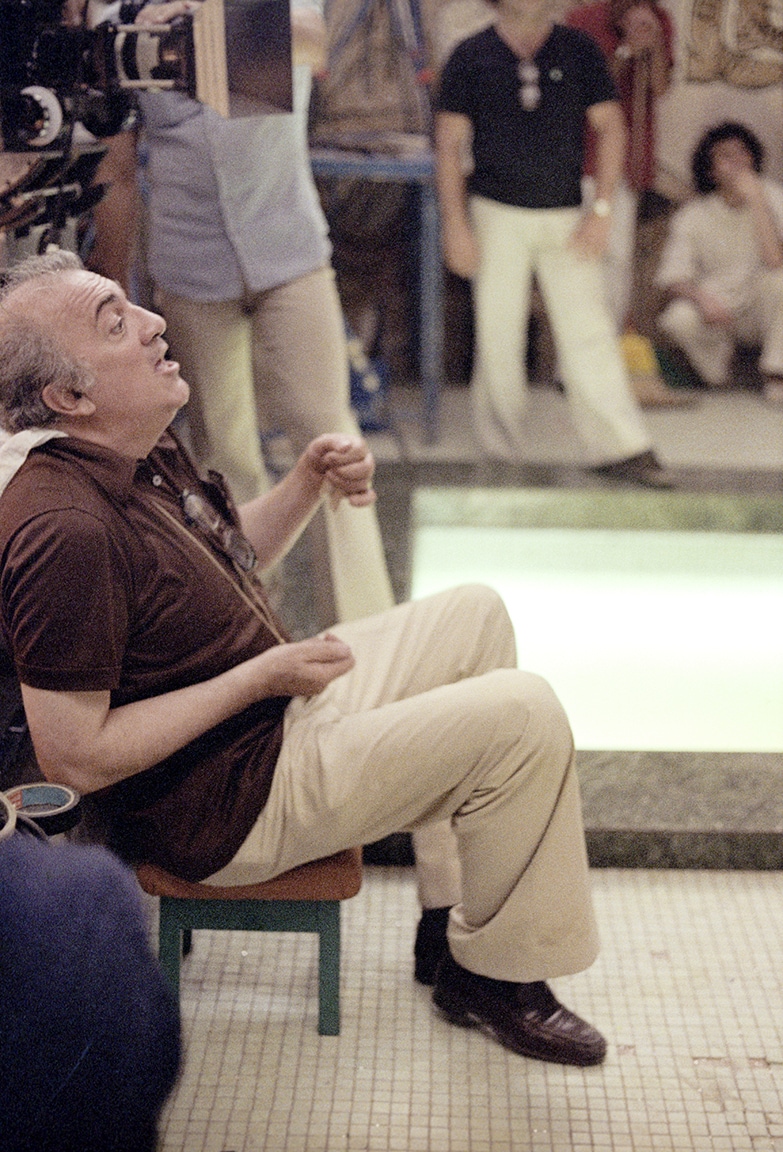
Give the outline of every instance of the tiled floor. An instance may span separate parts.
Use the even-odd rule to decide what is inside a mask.
[[[783,878],[779,872],[593,870],[593,885],[604,948],[591,971],[553,983],[563,1000],[605,1031],[610,1047],[605,1066],[585,1071],[516,1058],[479,1034],[456,1029],[436,1017],[428,992],[412,980],[412,942],[418,913],[412,871],[402,868],[368,868],[362,892],[343,908],[342,1032],[338,1038],[318,1037],[315,937],[228,933],[196,933],[194,951],[183,967],[182,1000],[187,1055],[180,1085],[165,1109],[160,1152],[569,1152],[783,1152],[783,990],[779,970],[783,944]],[[694,410],[647,414],[658,452],[692,490],[705,490],[705,476],[720,486],[774,494],[783,491],[783,410],[767,407],[757,395],[705,396]],[[465,389],[444,394],[441,440],[428,446],[413,421],[371,439],[383,467],[409,466],[408,484],[418,484],[418,470],[482,465],[470,432]],[[531,396],[530,463],[561,468],[568,484],[583,462],[561,398],[549,390],[535,390]],[[406,533],[390,559],[404,571],[408,549]],[[392,500],[386,517],[398,516]]]
[[[194,954],[185,962],[182,1000],[188,1054],[180,1086],[167,1109],[162,1141],[163,1152],[337,1152],[342,1149],[405,1152],[562,1152],[572,1149],[611,1152],[767,1152],[783,1149],[783,1008],[779,960],[783,946],[783,881],[779,873],[594,871],[592,881],[604,948],[590,972],[553,982],[562,999],[604,1030],[610,1045],[605,1066],[584,1070],[548,1065],[511,1055],[481,1035],[452,1027],[437,1017],[427,990],[412,981],[411,947],[417,911],[412,873],[408,869],[369,868],[361,894],[344,906],[342,1033],[336,1038],[317,1036],[315,937],[197,933]]]

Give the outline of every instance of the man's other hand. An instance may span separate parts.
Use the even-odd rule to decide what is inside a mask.
[[[349,646],[331,633],[325,633],[307,640],[280,645],[268,650],[257,658],[259,670],[263,669],[264,696],[309,696],[318,694],[332,681],[352,669],[355,661]]]
[[[606,252],[608,245],[610,225],[609,218],[601,217],[590,211],[582,214],[578,224],[568,242],[568,246],[576,255],[580,259],[600,259]]]

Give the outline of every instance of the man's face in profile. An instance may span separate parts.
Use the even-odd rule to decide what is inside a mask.
[[[96,381],[88,395],[95,408],[95,418],[108,429],[159,427],[161,432],[188,399],[189,388],[180,375],[178,362],[164,358],[168,346],[162,337],[166,324],[160,316],[130,302],[118,284],[97,274],[79,268],[57,274],[48,279],[21,286],[7,301],[7,305],[33,316],[54,337],[65,353],[91,367]]]

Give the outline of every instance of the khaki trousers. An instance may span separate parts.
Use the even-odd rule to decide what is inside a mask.
[[[269,487],[261,449],[261,430],[282,429],[298,455],[314,437],[326,432],[360,433],[349,405],[347,356],[342,315],[331,268],[326,266],[296,280],[245,299],[203,304],[158,289],[159,304],[167,323],[167,337],[192,392],[186,411],[194,454],[201,466],[222,472],[237,503],[248,501]],[[375,510],[352,508],[343,501],[336,510],[324,506],[328,566],[337,618],[346,621],[386,609],[394,602]]]
[[[293,699],[286,712],[283,744],[267,805],[232,863],[209,880],[234,883],[264,879],[308,860],[405,829],[447,819],[454,823],[462,872],[462,901],[451,911],[449,942],[457,962],[480,974],[515,981],[531,981],[579,971],[593,962],[597,949],[572,738],[567,718],[550,687],[538,676],[517,670],[512,627],[500,597],[487,587],[466,586],[334,629],[354,650],[356,667],[315,697]]]

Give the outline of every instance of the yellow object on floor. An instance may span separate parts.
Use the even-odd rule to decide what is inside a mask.
[[[653,346],[648,338],[630,330],[621,336],[621,349],[628,372],[630,385],[637,400],[642,407],[680,407],[691,406],[696,402],[692,395],[680,392],[669,387],[662,378]]]

